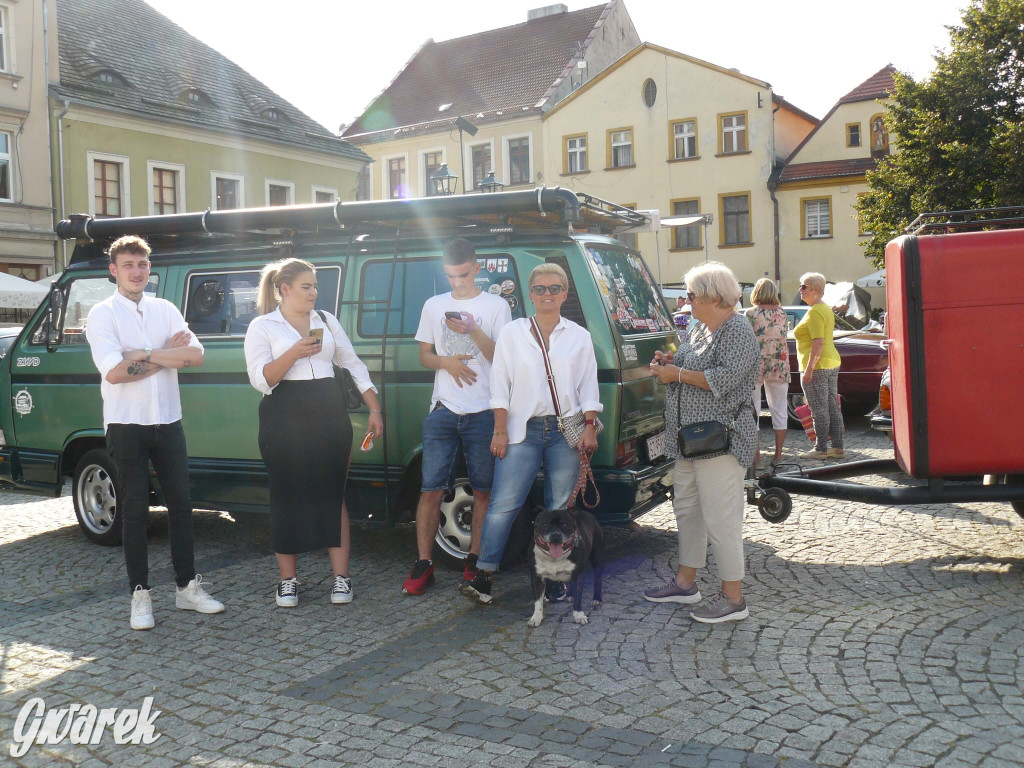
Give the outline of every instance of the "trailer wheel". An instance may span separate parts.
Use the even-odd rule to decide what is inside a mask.
[[[792,499],[786,491],[778,488],[768,488],[763,493],[758,502],[758,508],[761,515],[765,520],[771,523],[782,523],[788,518],[792,511]]]
[[[79,525],[86,537],[95,543],[106,546],[116,546],[121,544],[122,532],[120,509],[117,501],[119,485],[116,469],[110,456],[104,449],[94,449],[85,453],[76,465],[73,476],[73,502]]]

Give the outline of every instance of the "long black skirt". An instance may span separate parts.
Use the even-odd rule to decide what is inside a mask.
[[[296,554],[328,547],[339,547],[341,542],[341,514],[352,444],[352,427],[341,389],[333,377],[311,380],[281,381],[270,395],[264,396],[259,407],[259,446],[269,477],[272,547],[277,554]]]

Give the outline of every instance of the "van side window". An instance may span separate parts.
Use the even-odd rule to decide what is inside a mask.
[[[187,286],[184,317],[191,330],[198,336],[244,336],[249,324],[258,314],[258,290],[260,275],[258,271],[220,272],[190,273]],[[340,269],[336,267],[317,268],[318,297],[316,307],[333,313],[336,312]]]
[[[415,335],[423,305],[430,297],[452,290],[438,257],[398,261],[395,275],[387,333],[389,337]],[[365,338],[383,335],[392,262],[391,258],[368,262],[363,269],[361,303],[359,307],[359,335]],[[479,257],[481,269],[476,278],[478,287],[506,300],[509,304],[513,318],[524,317],[522,289],[514,260],[507,254],[486,254]]]
[[[98,276],[73,280],[62,287],[63,297],[62,308],[58,322],[59,333],[58,337],[60,345],[87,344],[87,322],[88,314],[95,305],[112,295],[116,290],[116,286],[109,276]],[[30,343],[34,345],[46,344],[45,314],[43,314],[33,330]],[[146,295],[152,297],[156,295],[160,275],[152,274],[145,290]]]
[[[589,245],[586,250],[592,268],[601,288],[601,293],[612,320],[622,335],[671,331],[674,327],[667,312],[662,296],[646,266],[640,258],[626,250],[600,245]]]

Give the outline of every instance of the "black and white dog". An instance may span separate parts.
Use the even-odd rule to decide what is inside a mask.
[[[602,599],[602,580],[603,560],[602,553],[603,533],[595,518],[584,509],[543,510],[534,521],[534,540],[529,555],[534,602],[534,611],[527,624],[532,627],[540,626],[543,618],[545,597],[544,579],[561,582],[568,582],[573,601],[573,619],[577,624],[586,625],[589,619],[582,610],[582,577],[588,561],[593,567],[594,579],[593,608],[599,607]]]

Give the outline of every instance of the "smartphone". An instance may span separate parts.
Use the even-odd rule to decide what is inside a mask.
[[[372,431],[368,431],[364,437],[362,441],[360,446],[360,450],[364,452],[368,451],[372,449],[374,444],[373,439],[373,435]]]
[[[317,344],[322,344],[324,329],[322,328],[311,328],[308,333],[308,337],[314,337]]]
[[[462,313],[455,311],[445,311],[445,317],[449,319],[456,320],[462,320]]]

